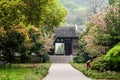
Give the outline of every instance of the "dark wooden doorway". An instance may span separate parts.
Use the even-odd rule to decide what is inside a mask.
[[[72,53],[72,43],[65,43],[65,55],[71,55]]]

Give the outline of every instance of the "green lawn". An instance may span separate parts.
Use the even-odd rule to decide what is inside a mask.
[[[98,79],[102,80],[100,79],[107,80],[120,80],[120,72],[112,72],[108,71],[102,72],[95,70],[86,70],[86,67],[84,63],[79,63],[81,64],[75,63],[71,63],[72,66],[82,72],[87,76],[93,79],[94,80],[98,80]]]
[[[13,64],[8,68],[9,67],[5,68],[1,68],[0,71],[0,80],[42,80],[42,79],[47,73],[50,66],[50,64],[49,63],[46,63],[42,64]]]

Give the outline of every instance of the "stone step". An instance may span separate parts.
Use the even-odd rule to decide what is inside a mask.
[[[68,56],[62,55],[63,56],[59,55],[52,55],[54,56],[50,56],[50,62],[53,63],[68,63],[73,61],[73,56],[72,55]]]

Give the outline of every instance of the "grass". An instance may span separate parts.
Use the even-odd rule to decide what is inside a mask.
[[[102,72],[95,70],[86,70],[86,68],[85,63],[79,63],[81,64],[75,63],[71,63],[72,66],[82,72],[87,76],[93,79],[94,80],[99,80],[97,79],[102,80],[120,80],[120,72],[114,72],[106,71]]]
[[[0,68],[0,80],[42,80],[43,76],[44,78],[48,72],[49,66],[50,68],[50,63],[46,63],[42,64],[13,64],[9,67]]]

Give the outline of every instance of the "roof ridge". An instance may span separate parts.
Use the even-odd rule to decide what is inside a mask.
[[[57,34],[54,36],[59,37],[78,37],[78,35],[77,26],[72,26],[68,27],[64,26],[64,27],[57,28],[55,32]]]

